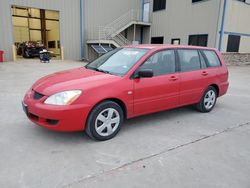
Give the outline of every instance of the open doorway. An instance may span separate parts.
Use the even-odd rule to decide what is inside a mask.
[[[11,7],[12,11],[12,20],[13,28],[14,42],[16,49],[18,59],[19,58],[32,58],[39,57],[39,52],[43,50],[43,49],[47,49],[50,53],[52,58],[60,58],[60,32],[59,15],[59,11],[41,9],[24,7],[16,6],[14,5]]]

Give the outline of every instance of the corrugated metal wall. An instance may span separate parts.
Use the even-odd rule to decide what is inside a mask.
[[[142,0],[85,0],[85,23],[86,35],[86,39],[90,39],[92,34],[98,32],[98,27],[101,26],[105,26],[109,24],[127,12],[132,9],[140,9],[140,1]]]
[[[140,8],[140,4],[141,0],[85,0],[85,7],[84,11],[85,15],[85,38],[86,40],[95,39],[99,39],[95,37],[98,36],[99,28],[101,26],[105,26],[109,24],[128,12],[132,9],[139,10]],[[88,47],[89,47],[86,43],[85,46],[85,54],[89,54],[88,59],[92,59],[91,55],[92,50],[88,51]]]
[[[243,2],[231,0],[229,1],[228,2],[228,6],[226,10],[227,10],[225,18],[225,26],[224,31],[230,33],[231,31],[235,35],[241,36],[239,52],[244,53],[249,53],[250,51],[250,5],[247,4]],[[223,36],[222,47],[222,51],[226,52],[227,48],[228,38],[228,34],[224,34]]]
[[[194,3],[190,0],[166,0],[166,10],[158,11],[152,13],[152,37],[160,36],[164,36],[164,43],[171,43],[171,39],[176,38],[181,38],[181,44],[188,44],[188,35],[204,34],[208,34],[208,47],[215,47],[216,45],[215,41],[217,34],[218,19],[220,11],[219,12],[220,6],[220,1],[216,0],[205,1]],[[151,8],[152,10],[153,0],[151,0]]]
[[[65,55],[65,59],[72,59],[76,60],[80,59],[80,0],[0,0],[0,49],[5,51],[4,57],[6,61],[12,60],[12,49],[11,45],[14,43],[13,39],[11,11],[11,5],[16,5],[20,6],[38,8],[43,9],[56,10],[60,12],[60,40],[61,44],[64,48]]]

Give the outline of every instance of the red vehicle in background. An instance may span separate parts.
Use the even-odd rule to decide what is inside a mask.
[[[99,140],[105,140],[113,138],[119,131],[124,120],[129,118],[188,105],[195,105],[200,112],[209,112],[214,108],[217,98],[225,94],[229,86],[228,79],[228,71],[220,53],[215,49],[201,47],[169,45],[138,45],[118,48],[102,56],[84,67],[79,68],[56,73],[44,77],[37,81],[29,90],[26,94],[23,101],[23,107],[29,119],[40,126],[53,130],[60,131],[84,131],[92,138]]]
[[[40,54],[39,53],[45,49],[46,51],[46,47],[40,42],[34,41],[29,41],[21,43],[18,46],[17,51],[17,55],[23,56],[25,58],[30,58],[39,57]]]

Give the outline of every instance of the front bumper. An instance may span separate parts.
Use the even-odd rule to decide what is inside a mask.
[[[81,131],[85,129],[85,123],[87,119],[87,117],[91,108],[89,105],[81,104],[79,104],[64,106],[48,105],[43,103],[46,98],[46,96],[38,100],[33,99],[32,94],[33,96],[32,91],[29,91],[25,96],[23,101],[22,103],[23,109],[29,119],[36,124],[51,130],[68,132],[75,131]]]

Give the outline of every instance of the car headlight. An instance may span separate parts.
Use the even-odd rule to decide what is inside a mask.
[[[57,105],[70,105],[72,103],[81,95],[82,91],[80,90],[69,90],[71,91],[66,91],[57,93],[50,96],[46,99],[44,103],[46,104]]]

